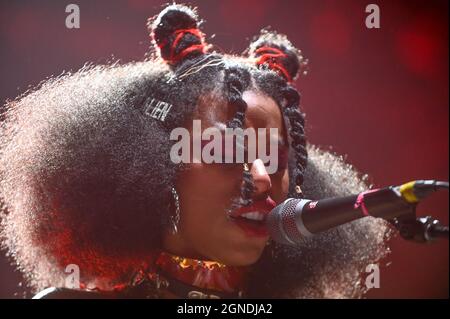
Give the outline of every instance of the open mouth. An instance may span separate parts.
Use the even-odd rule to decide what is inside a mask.
[[[230,213],[230,220],[236,224],[247,235],[253,237],[264,237],[268,236],[268,230],[266,224],[266,217],[270,212],[276,205],[274,201],[268,196],[266,199],[258,201],[254,201],[251,205],[240,208]]]
[[[253,221],[260,222],[265,220],[266,214],[259,212],[251,212],[240,215],[239,218],[249,219],[247,220]]]

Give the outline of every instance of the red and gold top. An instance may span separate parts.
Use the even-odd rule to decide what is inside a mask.
[[[179,281],[185,284],[197,287],[203,289],[211,290],[228,293],[238,293],[245,290],[245,279],[249,269],[248,267],[228,266],[218,262],[212,261],[206,261],[176,256],[162,251],[156,261],[156,266],[160,269],[163,274]]]

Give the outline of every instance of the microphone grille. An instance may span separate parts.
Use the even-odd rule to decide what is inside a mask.
[[[269,215],[267,221],[269,232],[273,240],[278,243],[288,245],[294,245],[299,242],[300,242],[302,237],[297,227],[295,216],[295,209],[297,205],[300,201],[299,199],[288,199],[280,205],[275,208]]]

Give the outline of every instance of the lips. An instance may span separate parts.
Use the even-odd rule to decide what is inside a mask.
[[[243,230],[245,234],[251,237],[265,237],[269,235],[265,220],[267,216],[273,208],[275,208],[276,204],[269,196],[267,198],[263,200],[255,201],[249,206],[242,207],[230,213],[231,221]]]

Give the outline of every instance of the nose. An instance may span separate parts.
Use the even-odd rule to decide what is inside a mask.
[[[263,195],[267,195],[272,186],[270,177],[266,170],[266,169],[262,160],[260,159],[256,159],[252,164],[252,166],[250,172],[252,176],[255,188],[254,191],[254,196],[257,197]]]

